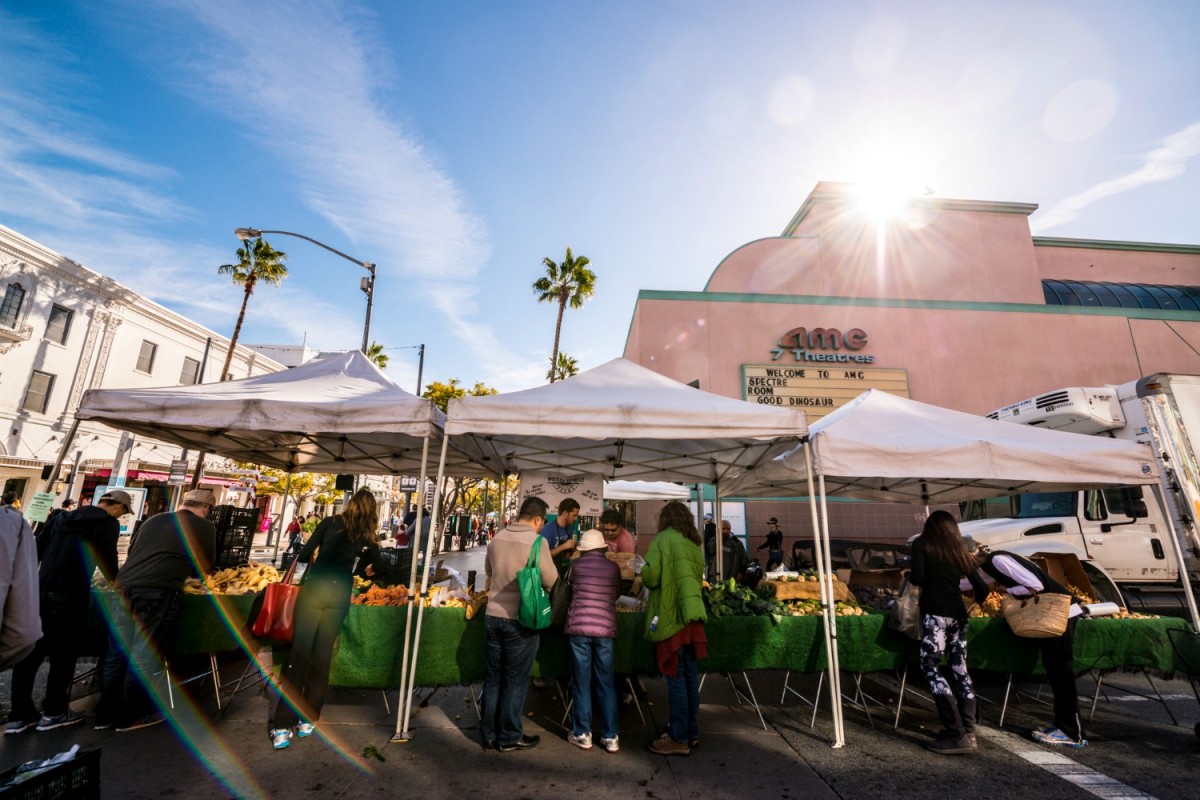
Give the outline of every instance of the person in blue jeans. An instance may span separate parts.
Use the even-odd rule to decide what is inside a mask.
[[[518,512],[518,520],[497,534],[489,546],[485,561],[485,572],[488,578],[488,598],[485,622],[486,646],[486,665],[480,725],[483,748],[506,752],[530,749],[539,743],[541,737],[524,735],[522,722],[524,707],[533,666],[540,639],[538,632],[524,627],[518,622],[521,597],[516,573],[525,567],[535,545],[538,549],[538,566],[544,588],[551,589],[558,578],[547,540],[539,535],[548,513],[548,505],[540,498],[532,496],[524,500]]]
[[[689,508],[678,500],[665,505],[660,515],[657,534],[650,544],[641,575],[650,595],[646,616],[645,637],[655,644],[656,662],[667,683],[669,720],[667,732],[650,744],[649,749],[656,754],[685,756],[698,746],[699,683],[697,661],[707,656],[705,624],[707,615],[702,596],[702,582],[705,566],[700,547],[701,537]]]
[[[617,697],[614,681],[614,640],[618,636],[615,603],[620,591],[620,566],[606,557],[608,546],[603,534],[594,529],[583,533],[577,548],[581,555],[573,562],[569,574],[571,597],[564,633],[568,636],[573,663],[572,700],[572,731],[567,741],[584,750],[592,748],[592,702],[594,689],[600,716],[600,744],[607,752],[614,753],[619,750],[617,719]]]

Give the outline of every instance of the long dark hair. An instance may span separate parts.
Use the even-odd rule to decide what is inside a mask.
[[[949,568],[958,570],[962,575],[967,575],[977,567],[977,560],[968,552],[956,521],[948,511],[936,510],[930,514],[924,525],[920,540],[927,556],[930,560]]]
[[[374,494],[364,487],[358,490],[350,499],[341,515],[348,538],[354,543],[360,545],[367,545],[377,541],[378,515],[378,510]]]
[[[677,530],[697,545],[701,545],[701,537],[696,527],[694,518],[690,509],[683,503],[679,501],[671,501],[665,505],[660,513],[657,529],[659,533],[669,528]]]

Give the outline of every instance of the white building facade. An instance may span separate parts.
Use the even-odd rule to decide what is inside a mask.
[[[0,225],[0,426],[0,483],[24,504],[44,486],[43,471],[54,464],[84,392],[94,388],[130,388],[188,384],[217,379],[230,340],[7,228]],[[94,486],[108,484],[122,434],[99,424],[83,423],[67,452],[59,484],[52,488],[60,497],[89,498]],[[176,446],[139,438],[133,442],[127,467],[128,485],[148,487],[147,510],[151,514],[163,508],[170,462],[182,455]],[[238,346],[231,365],[232,378],[240,378],[283,370],[286,366],[253,349]],[[218,490],[237,484],[237,474],[226,470],[233,465],[208,458],[204,484]]]

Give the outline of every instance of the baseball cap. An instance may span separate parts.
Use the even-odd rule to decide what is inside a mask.
[[[587,551],[607,548],[607,544],[601,532],[597,529],[591,529],[582,534],[576,549],[580,551]]]
[[[712,513],[708,513],[706,512],[702,517],[706,520],[711,520],[713,519],[713,515]]]
[[[102,495],[97,502],[102,502],[107,501],[123,505],[128,509],[132,510],[132,498],[130,494],[122,490],[111,490]]]
[[[775,517],[770,517],[768,521],[769,524],[778,524],[778,519]]]
[[[186,492],[183,496],[182,503],[202,504],[212,506],[216,506],[216,498],[211,489],[197,489]]]

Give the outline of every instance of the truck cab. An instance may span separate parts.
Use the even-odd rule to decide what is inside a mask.
[[[962,533],[993,550],[1000,549],[1024,553],[1040,551],[1052,546],[1057,552],[1072,552],[1083,562],[1096,562],[1114,580],[1121,583],[1135,582],[1170,583],[1178,579],[1178,567],[1166,537],[1169,533],[1157,504],[1147,504],[1142,486],[1087,490],[1078,492],[1034,493],[963,504]]]

